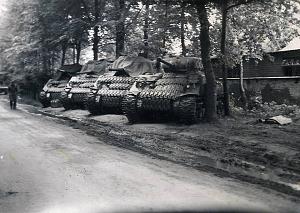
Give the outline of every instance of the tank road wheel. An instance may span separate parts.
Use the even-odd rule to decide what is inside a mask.
[[[178,117],[180,122],[186,124],[192,124],[196,123],[200,121],[202,117],[202,106],[199,102],[196,97],[190,96],[186,96],[188,97],[182,97],[175,101],[174,104],[174,111],[177,116]]]
[[[93,94],[89,94],[87,97],[87,99],[85,103],[86,109],[91,113],[89,114],[96,115],[101,114],[101,110],[97,103],[96,102],[96,95]]]
[[[69,98],[68,97],[68,93],[66,92],[62,92],[61,94],[60,101],[63,106],[65,109],[66,110],[72,109],[72,104]]]
[[[51,103],[50,104],[50,100],[48,100],[47,96],[46,98],[46,93],[42,91],[40,94],[39,99],[39,100],[44,108],[49,107],[50,107]]]
[[[127,118],[129,123],[132,124],[138,122],[139,118],[137,110],[137,97],[134,95],[130,94],[126,96],[125,96],[122,102],[122,110],[124,114]]]

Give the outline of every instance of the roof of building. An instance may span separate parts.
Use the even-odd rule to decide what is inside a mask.
[[[298,37],[294,38],[290,43],[289,42],[287,46],[277,52],[283,52],[296,50],[300,50],[300,37]]]

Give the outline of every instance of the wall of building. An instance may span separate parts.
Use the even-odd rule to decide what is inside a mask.
[[[291,77],[264,77],[244,78],[244,87],[246,91],[247,97],[249,98],[257,96],[262,96],[263,102],[269,102],[274,101],[280,104],[286,103],[287,104],[296,104],[300,105],[300,76],[295,76]],[[231,92],[235,98],[238,98],[240,93],[239,88],[239,78],[228,78],[228,82],[230,94]]]
[[[251,59],[244,61],[244,77],[269,77],[280,76],[284,76],[284,73],[281,67],[282,61],[283,60],[279,57],[277,57],[273,59],[275,60],[270,60],[269,58],[265,58],[261,61],[259,61],[255,59]]]

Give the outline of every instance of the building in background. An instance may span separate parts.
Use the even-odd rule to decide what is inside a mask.
[[[251,77],[273,77],[296,76],[300,76],[300,37],[298,37],[293,40],[284,48],[280,50],[275,52],[271,52],[264,56],[263,60],[260,61],[256,59],[250,59],[244,61],[244,78]]]
[[[278,51],[269,53],[264,56],[263,60],[251,59],[245,59],[243,63],[244,73],[244,85],[248,98],[255,96],[261,96],[263,102],[270,102],[274,101],[280,104],[300,104],[300,37],[293,39],[285,48]],[[236,70],[228,70],[229,74],[228,79],[229,83],[229,91],[237,97],[239,97],[239,68],[237,73]],[[218,73],[216,77],[221,77]]]

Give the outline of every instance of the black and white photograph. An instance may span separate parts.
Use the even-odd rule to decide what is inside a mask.
[[[210,213],[300,213],[300,0],[0,0],[0,213]]]

